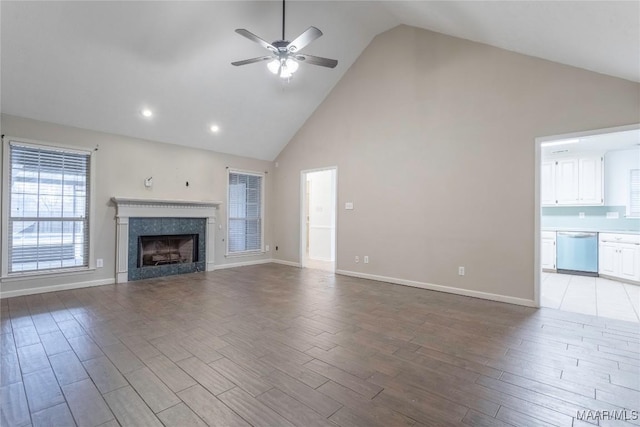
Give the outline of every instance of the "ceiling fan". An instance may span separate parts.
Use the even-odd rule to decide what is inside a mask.
[[[235,32],[255,42],[270,51],[269,55],[259,57],[240,61],[232,62],[232,65],[238,66],[265,61],[270,61],[267,65],[268,69],[273,73],[284,79],[289,79],[298,68],[300,62],[331,68],[335,68],[338,62],[337,60],[314,56],[305,54],[299,52],[313,41],[324,34],[318,28],[311,26],[296,38],[290,42],[285,39],[285,0],[283,0],[282,7],[282,39],[269,43],[245,29],[236,29]]]

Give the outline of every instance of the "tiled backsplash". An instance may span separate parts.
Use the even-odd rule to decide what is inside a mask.
[[[542,228],[555,228],[580,229],[600,231],[604,232],[609,231],[631,231],[640,232],[640,218],[626,218],[625,215],[626,210],[625,206],[582,206],[584,207],[568,206],[564,207],[558,206],[542,208],[541,225]],[[619,218],[613,219],[607,218],[607,213],[616,212]],[[579,217],[581,213],[584,213],[584,218]]]

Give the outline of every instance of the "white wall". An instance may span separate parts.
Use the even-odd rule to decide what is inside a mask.
[[[311,190],[309,200],[309,258],[317,260],[335,262],[335,243],[334,239],[335,217],[335,198],[334,194],[335,184],[335,170],[326,170],[324,171],[311,172],[307,174],[307,180]]]
[[[2,279],[1,292],[23,291],[28,289],[67,285],[94,285],[112,282],[115,276],[115,245],[116,235],[115,209],[109,198],[115,197],[223,201],[222,207],[218,212],[218,224],[222,225],[222,229],[216,229],[215,264],[220,265],[271,258],[269,253],[258,257],[226,258],[225,251],[227,195],[227,167],[268,173],[265,182],[265,243],[272,241],[272,221],[273,197],[272,162],[256,160],[174,145],[130,138],[6,115],[2,115],[0,121],[1,132],[6,135],[79,147],[99,148],[96,154],[96,173],[94,234],[95,257],[104,259],[104,267],[90,272],[59,277],[47,277],[16,281]],[[145,177],[153,177],[153,186],[150,190],[144,187]]]
[[[605,204],[611,206],[626,206],[626,213],[629,214],[630,206],[630,173],[631,169],[640,169],[640,149],[632,149],[626,150],[610,151],[605,154]]]
[[[276,169],[275,243],[279,245],[278,257],[284,261],[299,262],[299,171],[330,165],[338,166],[337,270],[353,274],[392,278],[399,282],[440,286],[445,290],[532,305],[534,298],[534,202],[535,138],[637,123],[640,112],[640,84],[412,27],[401,26],[377,36],[276,159],[280,166]],[[370,264],[354,263],[354,256],[370,255]],[[343,210],[345,202],[354,202],[354,210]],[[466,266],[466,276],[458,276],[458,266]]]

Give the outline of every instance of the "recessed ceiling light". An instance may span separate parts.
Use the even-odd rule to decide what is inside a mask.
[[[212,133],[216,133],[219,132],[220,129],[219,126],[214,124],[210,126],[210,130]]]
[[[148,118],[152,117],[153,113],[150,109],[146,108],[145,108],[140,111],[140,112],[142,116]]]

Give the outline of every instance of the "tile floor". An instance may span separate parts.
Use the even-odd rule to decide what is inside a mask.
[[[640,322],[640,286],[620,282],[598,277],[591,277],[543,272],[541,286],[541,306],[570,312],[586,314],[602,317],[629,321]]]

